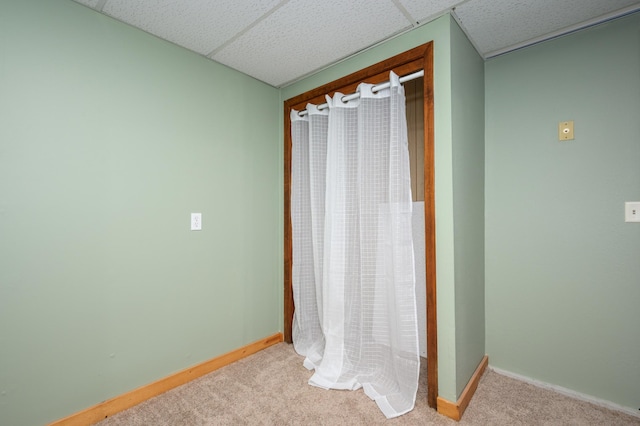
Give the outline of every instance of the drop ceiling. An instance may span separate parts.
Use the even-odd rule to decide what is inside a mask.
[[[451,13],[481,55],[487,58],[569,32],[640,10],[640,0],[269,0],[73,0],[99,12],[235,69],[276,87],[282,87],[379,43],[424,24],[446,13]]]

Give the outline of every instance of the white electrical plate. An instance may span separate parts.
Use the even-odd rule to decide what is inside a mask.
[[[625,222],[640,222],[640,202],[625,202]]]
[[[193,231],[198,230],[202,230],[202,217],[201,213],[191,213],[191,228],[189,228]]]

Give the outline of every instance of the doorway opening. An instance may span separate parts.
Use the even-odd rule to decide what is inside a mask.
[[[290,113],[292,109],[301,110],[305,109],[307,103],[323,104],[325,95],[333,96],[334,92],[353,93],[360,82],[378,84],[387,80],[390,70],[401,76],[424,70],[424,75],[421,82],[422,90],[422,106],[415,106],[418,98],[413,87],[414,107],[409,109],[409,99],[407,95],[407,115],[411,114],[419,119],[414,120],[414,139],[421,133],[422,137],[422,149],[417,142],[410,152],[412,167],[412,190],[415,202],[424,201],[424,263],[416,261],[424,266],[426,308],[426,312],[418,312],[418,319],[426,317],[427,393],[428,405],[432,408],[437,408],[438,386],[437,363],[437,331],[435,249],[435,193],[434,148],[433,51],[433,42],[429,42],[366,68],[285,101],[284,106],[284,328],[284,340],[292,344],[292,327],[294,308],[292,281],[292,261],[291,194],[291,130]],[[420,114],[423,120],[420,125]]]

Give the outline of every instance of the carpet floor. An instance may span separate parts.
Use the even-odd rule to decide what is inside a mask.
[[[312,373],[302,366],[303,359],[294,352],[292,345],[280,343],[149,400],[100,422],[99,426],[134,425],[172,426],[181,425],[402,425],[596,425],[640,426],[640,418],[571,398],[550,390],[540,388],[487,370],[481,380],[475,395],[459,423],[438,414],[426,405],[426,362],[423,363],[415,409],[409,413],[394,419],[387,420],[374,403],[361,391],[328,391],[306,384]]]

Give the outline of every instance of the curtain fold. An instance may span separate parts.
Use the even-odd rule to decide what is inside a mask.
[[[370,84],[359,84],[360,98],[344,103],[340,92],[327,99],[328,110],[319,111],[314,105],[307,105],[308,114],[302,118],[293,110],[291,116],[292,147],[291,206],[293,245],[293,287],[295,308],[293,327],[293,337],[295,350],[305,357],[304,366],[315,371],[308,383],[327,389],[363,389],[389,419],[413,410],[418,383],[419,365],[413,246],[411,225],[412,207],[404,91],[395,74],[390,74],[391,87],[374,93]]]

